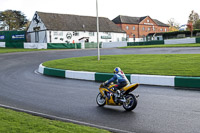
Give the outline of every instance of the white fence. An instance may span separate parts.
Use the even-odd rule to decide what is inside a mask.
[[[27,49],[47,49],[47,43],[24,43],[24,48]]]
[[[5,42],[0,42],[0,47],[6,47],[5,44]]]
[[[176,39],[164,40],[164,44],[183,44],[196,43],[196,38],[184,38],[182,39]]]
[[[127,46],[127,42],[123,41],[125,42],[103,42],[102,44],[102,48],[109,48],[122,47],[126,47]]]

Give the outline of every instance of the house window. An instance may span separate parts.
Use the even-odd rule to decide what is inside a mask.
[[[155,27],[153,25],[153,31],[155,31]]]
[[[163,31],[162,27],[160,30],[161,31]]]
[[[133,26],[133,30],[135,30],[135,26]]]
[[[146,38],[144,34],[142,37],[144,42],[146,39],[144,38]]]
[[[147,23],[149,23],[151,21],[147,19]]]
[[[89,36],[94,36],[94,32],[89,32]]]
[[[148,31],[152,30],[150,29],[152,28],[148,27]]]
[[[145,27],[143,27],[142,30],[145,31]]]
[[[63,32],[56,31],[52,32],[54,33],[54,36],[63,36]]]
[[[54,33],[54,36],[58,36],[58,32],[56,31],[52,32]]]
[[[126,26],[126,29],[129,30],[129,26]]]
[[[104,32],[105,34],[110,35],[112,34],[109,32]]]
[[[36,43],[39,42],[39,32],[37,31],[35,31],[35,41]]]
[[[79,36],[79,32],[73,32],[73,36]]]
[[[167,32],[167,28],[165,28],[165,32]]]

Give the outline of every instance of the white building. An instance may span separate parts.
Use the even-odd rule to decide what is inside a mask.
[[[179,28],[179,31],[186,31],[187,27],[187,24],[183,24],[185,25],[181,25]]]
[[[73,43],[73,42],[77,43],[82,41],[91,42],[95,42],[97,41],[96,24],[96,17],[84,16],[73,15],[63,14],[50,13],[36,12],[31,22],[27,31],[27,41],[35,43],[35,42],[44,43]],[[99,34],[99,38],[100,42],[108,42],[125,41],[126,37],[126,33],[122,30],[120,28],[107,18],[101,17],[99,17],[100,30]]]

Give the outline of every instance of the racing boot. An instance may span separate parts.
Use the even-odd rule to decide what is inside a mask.
[[[121,96],[121,91],[119,90],[116,91],[117,94],[117,98],[120,98]]]

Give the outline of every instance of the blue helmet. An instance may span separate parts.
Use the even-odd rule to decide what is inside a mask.
[[[114,73],[117,73],[121,71],[122,70],[118,67],[117,67],[114,69]]]

